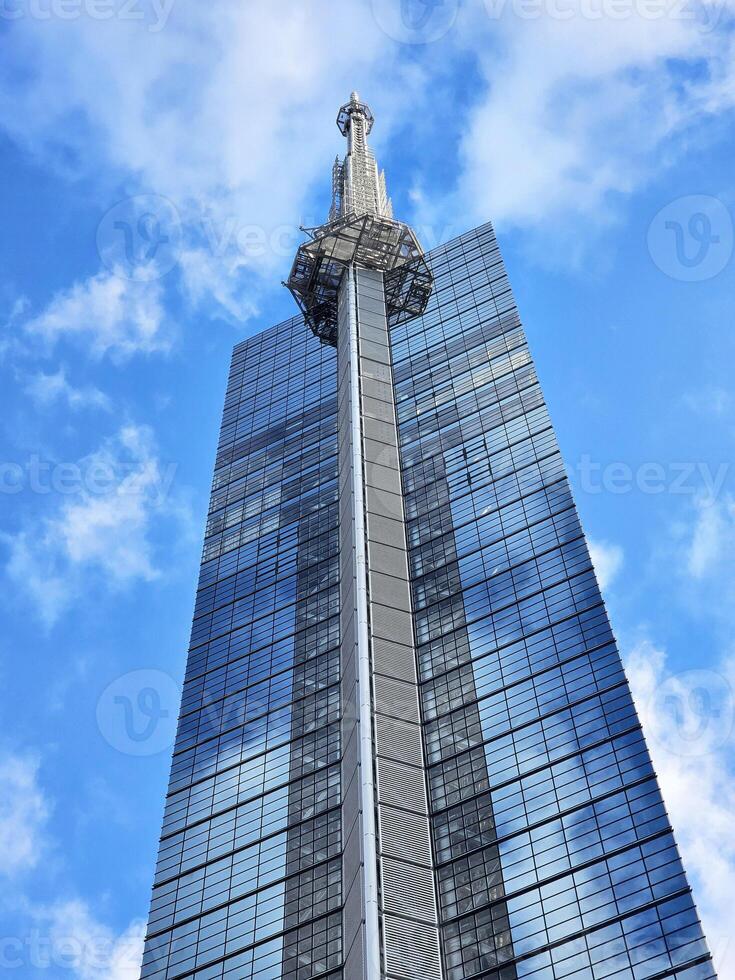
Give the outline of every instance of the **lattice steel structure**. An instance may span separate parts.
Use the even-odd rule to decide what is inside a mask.
[[[392,204],[387,194],[385,172],[380,170],[367,142],[367,138],[373,129],[374,118],[369,106],[361,102],[357,93],[353,91],[350,101],[340,108],[337,118],[337,126],[348,143],[348,151],[344,160],[336,159],[333,171],[333,199],[329,217],[330,222],[340,216],[351,213],[359,214],[372,213],[389,218],[393,217]]]
[[[299,248],[287,285],[297,301],[307,323],[317,337],[335,347],[337,343],[338,294],[347,269],[353,265],[387,274],[387,314],[391,325],[421,315],[425,309],[431,293],[432,278],[422,250],[413,232],[407,225],[365,212],[361,215],[349,214],[325,225],[308,231],[312,239]]]

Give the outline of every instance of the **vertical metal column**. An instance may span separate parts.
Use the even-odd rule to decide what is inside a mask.
[[[354,267],[349,267],[340,287],[338,305],[338,391],[340,550],[341,580],[340,601],[341,649],[343,863],[345,980],[360,980],[382,977],[380,946],[377,864],[376,805],[374,784],[372,701],[368,614],[366,546],[357,323]]]
[[[352,266],[340,290],[338,341],[340,457],[340,504],[342,527],[342,572],[344,788],[346,980],[375,980],[379,977],[424,980],[441,980],[441,971],[436,899],[419,707],[416,658],[411,609],[405,527],[383,275],[378,271]],[[356,903],[351,890],[362,877],[362,961],[357,956]],[[356,860],[355,811],[360,815],[362,865],[354,872]],[[379,969],[373,966],[377,926]]]

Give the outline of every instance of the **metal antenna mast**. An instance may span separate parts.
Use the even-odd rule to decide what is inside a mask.
[[[360,101],[358,93],[352,92],[350,102],[341,107],[336,123],[348,142],[348,152],[343,161],[337,158],[333,170],[333,199],[330,214],[330,221],[352,211],[357,214],[368,213],[393,218],[392,205],[387,195],[385,173],[379,170],[374,156],[366,141],[375,123],[370,107]]]
[[[346,157],[335,161],[332,173],[333,198],[328,223],[305,231],[311,239],[299,248],[287,283],[309,326],[323,342],[336,346],[338,290],[347,269],[352,264],[384,273],[388,319],[391,325],[419,316],[424,312],[431,293],[433,280],[417,238],[409,226],[394,219],[391,201],[387,196],[385,174],[379,170],[374,156],[368,145],[368,137],[374,125],[374,117],[368,105],[360,100],[357,92],[353,92],[349,102],[340,108],[336,123],[348,144]]]

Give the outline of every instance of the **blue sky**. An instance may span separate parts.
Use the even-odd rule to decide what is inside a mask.
[[[19,976],[87,980],[133,980],[149,893],[229,354],[233,343],[295,311],[282,285],[303,224],[318,223],[327,213],[331,161],[343,149],[333,116],[356,87],[378,117],[373,138],[399,216],[414,223],[427,247],[490,218],[494,220],[675,825],[723,978],[735,978],[733,729],[735,668],[733,293],[735,42],[732,0],[625,0],[388,0],[197,4],[189,0],[4,0],[0,6],[0,192],[4,230],[0,240],[0,438],[0,573],[2,580],[0,787],[0,959]]]

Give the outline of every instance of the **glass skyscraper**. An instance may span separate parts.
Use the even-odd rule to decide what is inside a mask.
[[[334,164],[331,218],[299,250],[289,281],[302,313],[239,344],[233,354],[216,463],[195,613],[141,976],[147,980],[480,980],[709,980],[714,972],[598,587],[559,452],[492,228],[486,224],[424,255],[411,229],[394,219],[384,180],[366,143],[373,116],[355,93],[337,118],[349,152]]]

